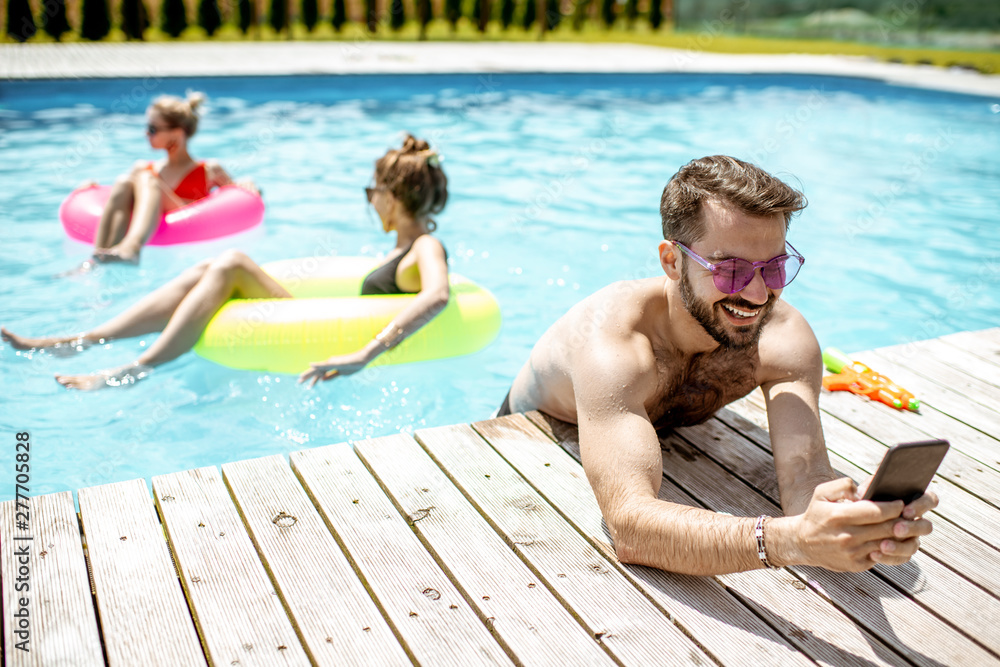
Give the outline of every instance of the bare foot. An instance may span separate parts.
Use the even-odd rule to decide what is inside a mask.
[[[71,336],[36,338],[23,337],[11,332],[4,327],[0,327],[0,339],[11,345],[14,349],[23,350],[28,350],[48,348],[72,348],[81,350],[91,345],[92,341],[86,340],[81,333]]]
[[[118,262],[123,263],[139,264],[139,257],[140,253],[139,249],[128,248],[121,246],[113,246],[115,247],[104,249],[105,248],[95,249],[93,257],[97,262],[108,263]]]
[[[78,266],[54,275],[55,278],[62,278],[90,273],[99,265],[94,259],[89,259],[84,261]]]
[[[86,375],[56,375],[55,380],[68,389],[77,389],[83,391],[91,391],[109,387],[119,387],[132,385],[148,377],[152,371],[152,367],[135,362],[116,369],[100,371]]]

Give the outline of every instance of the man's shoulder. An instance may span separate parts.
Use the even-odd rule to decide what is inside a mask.
[[[790,304],[780,300],[776,305],[770,320],[762,333],[758,347],[763,378],[773,378],[786,377],[790,374],[797,375],[810,370],[821,357],[818,340],[804,316]]]

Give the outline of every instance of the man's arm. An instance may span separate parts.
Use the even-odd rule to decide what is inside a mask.
[[[931,524],[919,517],[937,505],[937,498],[931,492],[905,508],[901,501],[890,503],[857,502],[861,495],[853,480],[837,475],[830,464],[821,427],[818,402],[822,381],[822,363],[819,345],[810,327],[797,311],[788,306],[780,321],[772,323],[760,345],[762,389],[766,403],[770,436],[784,517],[769,521],[769,555],[774,564],[813,564],[835,570],[858,571],[867,569],[878,563],[893,565],[908,562],[919,546],[919,536],[931,533]]]
[[[662,461],[658,439],[644,407],[645,399],[655,390],[657,379],[651,349],[637,338],[629,341],[613,340],[596,341],[578,354],[573,367],[572,378],[576,397],[582,462],[612,536],[619,559],[623,562],[641,564],[687,574],[708,575],[747,570],[762,567],[756,553],[753,518],[734,517],[696,508],[661,501],[657,497],[662,479]]]

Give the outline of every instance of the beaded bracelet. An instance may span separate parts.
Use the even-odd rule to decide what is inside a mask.
[[[764,523],[767,516],[762,515],[757,518],[754,531],[757,544],[757,556],[766,568],[776,568],[776,566],[772,565],[767,558],[767,554],[764,535]]]

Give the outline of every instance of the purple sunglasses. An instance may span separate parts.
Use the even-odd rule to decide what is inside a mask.
[[[765,285],[772,290],[782,289],[793,281],[804,262],[804,257],[789,243],[785,242],[793,254],[780,255],[766,261],[752,262],[739,258],[731,258],[712,264],[678,241],[673,241],[683,252],[712,273],[715,286],[722,292],[731,294],[739,292],[748,286],[752,280],[757,268],[760,268]]]

